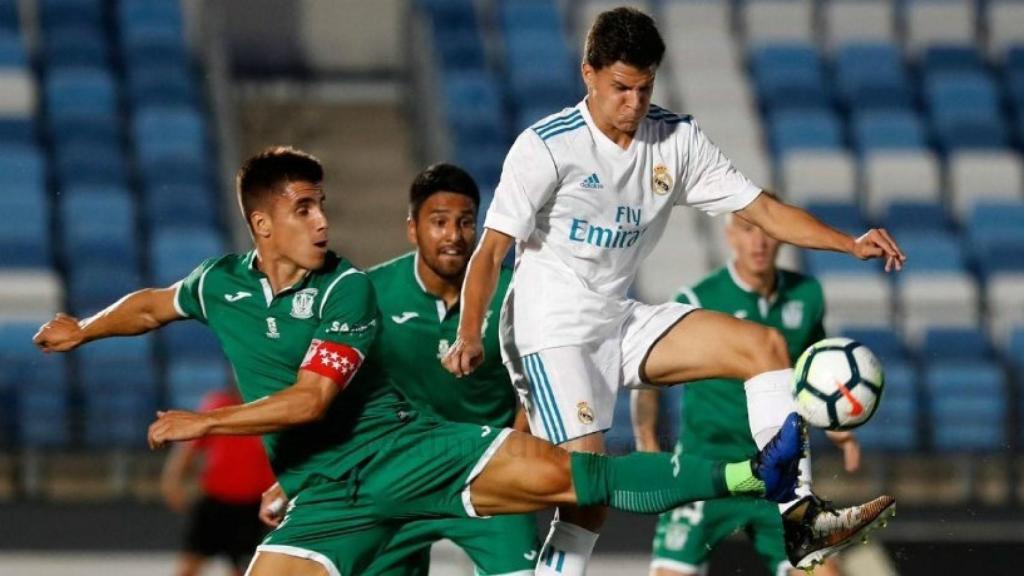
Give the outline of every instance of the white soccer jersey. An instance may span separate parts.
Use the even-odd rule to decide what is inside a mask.
[[[515,274],[502,314],[503,353],[506,361],[549,348],[590,343],[615,333],[628,306],[626,295],[641,262],[660,238],[673,205],[690,205],[713,215],[744,209],[760,192],[704,135],[689,116],[680,116],[652,105],[628,149],[622,149],[596,128],[585,101],[546,118],[521,133],[505,159],[501,179],[486,217],[485,226],[516,238],[517,256]]]

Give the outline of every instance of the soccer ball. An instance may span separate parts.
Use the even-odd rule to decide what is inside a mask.
[[[881,399],[884,383],[883,369],[875,355],[864,345],[848,338],[829,338],[815,343],[801,354],[794,368],[793,391],[798,413],[811,425],[830,430],[847,430],[855,428],[867,422],[875,412]]]

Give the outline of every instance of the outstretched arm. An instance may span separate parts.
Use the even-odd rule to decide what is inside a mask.
[[[156,421],[151,424],[148,435],[149,445],[155,449],[168,442],[190,440],[208,435],[253,435],[274,432],[321,419],[339,391],[343,386],[330,377],[307,370],[300,370],[296,383],[274,394],[246,404],[226,407],[201,413],[174,410],[158,412]]]
[[[128,336],[141,334],[158,328],[168,323],[183,318],[176,309],[174,303],[176,287],[159,288],[149,288],[131,293],[94,315],[82,320],[66,314],[60,313],[52,320],[43,325],[34,337],[33,342],[45,352],[67,352],[89,341],[114,336]]]
[[[441,361],[447,370],[459,377],[467,375],[477,368],[483,360],[483,348],[481,330],[484,315],[493,296],[499,279],[501,263],[514,241],[514,237],[487,227],[469,262],[461,296],[461,316],[457,334],[458,338]]]
[[[759,226],[774,238],[804,248],[821,249],[847,253],[863,260],[884,257],[886,261],[885,271],[900,270],[907,259],[896,243],[885,229],[872,229],[858,238],[854,238],[825,224],[804,210],[781,202],[770,194],[762,193],[752,202],[736,214]]]
[[[657,423],[660,400],[659,391],[648,389],[638,389],[631,392],[631,414],[637,450],[643,452],[657,452],[661,449],[657,436]]]

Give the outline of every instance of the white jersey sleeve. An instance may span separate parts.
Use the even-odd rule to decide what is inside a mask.
[[[509,235],[524,242],[535,229],[537,214],[555,192],[558,182],[557,171],[550,151],[538,135],[531,128],[522,132],[511,148],[504,162],[501,177],[485,220],[484,226]]]
[[[762,190],[754,184],[734,167],[732,163],[722,152],[700,129],[695,122],[691,120],[691,130],[681,132],[688,141],[680,148],[686,156],[682,160],[682,164],[685,168],[684,188],[677,203],[694,207],[714,216],[743,209],[757,197]]]

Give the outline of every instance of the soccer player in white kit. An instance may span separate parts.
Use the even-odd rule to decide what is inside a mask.
[[[649,103],[665,46],[652,19],[635,8],[618,8],[600,14],[588,33],[582,70],[588,96],[574,107],[546,118],[521,133],[508,153],[480,243],[470,261],[462,297],[462,315],[457,339],[442,362],[457,376],[471,372],[482,360],[480,329],[497,281],[500,263],[514,242],[516,246],[516,272],[501,317],[503,359],[527,409],[533,433],[573,451],[604,452],[603,431],[611,426],[616,393],[620,386],[672,385],[716,376],[744,380],[751,432],[759,448],[765,446],[793,408],[789,387],[792,373],[784,338],[772,329],[723,314],[674,303],[646,305],[626,297],[640,263],[659,240],[673,205],[690,205],[712,215],[734,212],[764,229],[771,237],[803,247],[844,252],[861,259],[885,257],[887,270],[900,269],[906,258],[885,230],[873,229],[857,239],[827,226],[804,211],[776,200],[744,177],[688,116],[678,115]],[[800,567],[813,565],[874,527],[895,502],[885,495],[862,505],[836,510],[813,495],[805,484],[794,501],[782,505],[788,555]],[[560,508],[540,555],[536,574],[583,574],[607,509]]]

